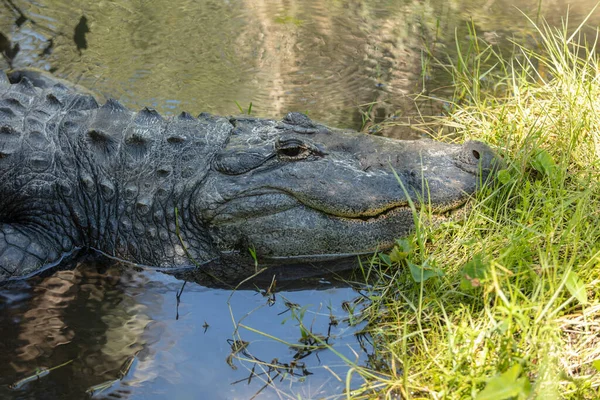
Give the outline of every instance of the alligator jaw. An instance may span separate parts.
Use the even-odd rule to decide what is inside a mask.
[[[383,240],[373,244],[370,248],[364,248],[358,251],[323,254],[321,253],[284,256],[263,256],[261,262],[274,265],[283,264],[292,264],[296,263],[300,264],[321,265],[326,269],[331,262],[347,259],[350,260],[371,255],[376,252],[387,251],[393,248],[395,244],[395,240]],[[358,224],[363,224],[367,225],[371,224],[382,223],[387,220],[395,217],[402,218],[402,214],[412,213],[410,206],[397,206],[373,216],[363,217],[348,217],[330,216],[334,219],[352,226]],[[470,208],[471,203],[467,198],[461,202],[445,208],[440,211],[433,211],[430,217],[430,221],[432,225],[437,226],[442,223],[452,220],[456,220],[465,216]],[[405,234],[398,233],[397,238],[405,236]]]
[[[334,212],[298,198],[294,194],[284,190],[273,188],[262,188],[245,191],[237,195],[240,196],[226,202],[215,211],[214,219],[210,222],[221,223],[237,218],[242,217],[251,218],[274,213],[281,212],[300,205],[333,218],[338,218],[349,222],[366,223],[373,223],[395,215],[402,211],[412,210],[409,204],[406,200],[401,200],[389,203],[382,207],[369,209],[359,213],[354,213]],[[469,201],[469,197],[466,193],[463,197],[457,199],[452,203],[437,205],[429,205],[418,201],[414,201],[414,205],[417,211],[423,208],[430,211],[434,216],[441,215],[453,215],[462,208]],[[227,211],[234,210],[248,199],[252,198],[257,199],[263,199],[262,204],[269,204],[269,198],[274,198],[278,197],[280,204],[282,198],[288,199],[286,203],[276,208],[268,206],[262,211],[253,208],[252,215],[236,215]]]
[[[260,261],[267,264],[274,264],[278,262],[301,263],[315,263],[365,255],[388,250],[394,245],[396,238],[404,237],[414,231],[415,218],[411,207],[407,205],[395,205],[377,214],[350,216],[333,215],[305,204],[287,193],[270,189],[259,195],[252,191],[253,199],[248,203],[248,197],[232,200],[229,205],[221,208],[222,213],[214,217],[210,223],[218,227],[213,234],[222,254],[232,251],[238,255],[247,254],[248,248],[254,248]],[[461,201],[428,213],[425,206],[415,203],[417,213],[422,206],[425,213],[431,215],[427,220],[435,225],[461,214],[468,200],[467,195]],[[253,213],[235,208],[240,204],[265,205]],[[286,199],[286,207],[280,208],[270,207],[275,199],[280,200],[283,195]]]
[[[407,205],[399,205],[397,206],[393,206],[375,214],[370,213],[356,216],[345,216],[333,215],[331,216],[352,222],[363,223],[375,223],[384,219],[392,217],[406,211],[410,211],[411,207]],[[461,214],[463,208],[469,199],[465,198],[453,204],[447,206],[434,208],[431,209],[432,216],[434,219],[441,218],[445,218],[459,214]],[[415,204],[415,210],[418,211],[423,207],[418,204]]]

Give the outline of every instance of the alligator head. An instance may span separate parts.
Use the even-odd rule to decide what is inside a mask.
[[[209,227],[210,234],[224,257],[235,259],[253,247],[261,263],[282,264],[324,261],[356,256],[390,248],[395,239],[406,235],[415,227],[409,199],[418,207],[429,207],[434,219],[444,219],[462,210],[477,189],[488,179],[494,163],[494,154],[487,145],[473,140],[460,145],[425,140],[401,141],[345,130],[332,129],[315,123],[302,114],[290,113],[280,122],[259,119],[239,118],[232,121],[236,127],[225,149],[215,157],[212,170],[203,184],[203,194],[196,203],[197,212]]]

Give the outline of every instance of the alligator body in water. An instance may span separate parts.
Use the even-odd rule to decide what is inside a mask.
[[[70,85],[43,73],[26,70],[0,76],[0,281],[28,277],[58,264],[85,248],[134,264],[176,270],[194,265],[225,278],[237,279],[251,275],[256,267],[248,249],[254,249],[260,265],[300,265],[336,260],[389,248],[395,238],[408,234],[414,227],[407,194],[418,204],[426,204],[442,220],[461,208],[492,170],[494,155],[487,145],[472,140],[460,146],[428,140],[398,141],[347,130],[333,129],[314,122],[301,113],[290,113],[280,121],[245,116],[226,118],[203,114],[196,118],[186,113],[168,119],[147,108],[134,113],[112,99],[100,106],[94,96],[76,85]]]

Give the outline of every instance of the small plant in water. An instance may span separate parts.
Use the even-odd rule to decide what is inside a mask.
[[[235,102],[235,103],[239,110],[241,114],[245,114],[250,115],[252,111],[252,106],[253,106],[252,102],[250,102],[248,107],[247,111],[243,109],[241,105],[236,101]]]

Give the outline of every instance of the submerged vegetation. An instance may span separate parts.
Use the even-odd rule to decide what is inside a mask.
[[[473,34],[469,47],[459,49],[458,61],[443,65],[454,77],[456,100],[449,115],[441,120],[461,137],[483,140],[495,146],[504,156],[506,167],[497,173],[497,184],[478,195],[466,220],[430,227],[426,209],[419,212],[420,227],[410,239],[400,241],[390,254],[382,254],[362,269],[370,283],[360,315],[376,350],[367,367],[353,364],[347,379],[363,377],[362,387],[346,394],[353,398],[465,398],[488,399],[530,398],[597,398],[600,384],[600,297],[596,289],[600,282],[600,68],[595,41],[588,42],[580,30],[554,29],[543,23],[536,27],[539,35],[535,46],[516,45],[511,56],[504,55]]]

